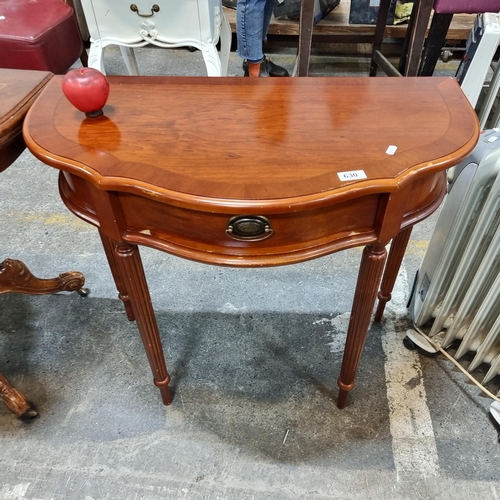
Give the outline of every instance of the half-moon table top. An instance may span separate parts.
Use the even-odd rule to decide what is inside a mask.
[[[136,318],[154,378],[166,405],[171,401],[161,342],[137,245],[144,245],[207,264],[247,267],[292,264],[364,244],[340,377],[338,407],[343,407],[354,380],[383,271],[382,298],[388,300],[413,225],[435,211],[447,191],[445,169],[456,164],[471,152],[479,137],[478,119],[456,81],[450,78],[282,78],[110,77],[110,95],[101,118],[87,118],[67,101],[61,90],[61,77],[54,77],[29,111],[23,127],[26,145],[42,162],[61,170],[58,192],[70,211],[98,228],[119,293],[131,319]],[[386,243],[394,242],[386,265]]]
[[[271,210],[286,207],[291,211],[338,198],[350,198],[376,192],[394,192],[417,179],[455,165],[470,153],[478,139],[479,129],[475,113],[455,80],[451,78],[405,78],[329,77],[297,78],[109,77],[110,95],[101,118],[87,118],[67,101],[61,90],[62,77],[56,76],[51,80],[29,112],[24,129],[25,139],[31,151],[45,163],[85,178],[100,189],[135,193],[167,203],[203,211],[256,207]]]

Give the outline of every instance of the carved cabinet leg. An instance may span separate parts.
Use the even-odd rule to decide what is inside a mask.
[[[105,75],[104,63],[103,54],[104,49],[99,39],[97,42],[92,39],[88,59],[88,66],[98,70]]]
[[[207,72],[207,76],[216,76],[214,77],[222,76],[222,67],[219,55],[217,49],[214,45],[208,43],[204,43],[202,47],[202,53],[206,67]]]
[[[135,76],[139,76],[139,71],[134,51],[132,47],[128,47],[126,46],[120,45],[120,50],[129,74]]]
[[[166,406],[171,403],[171,397],[168,385],[170,380],[165,361],[157,324],[140,256],[138,246],[122,242],[114,245],[115,261],[120,271],[119,273],[126,281],[125,286],[127,290],[141,337],[153,375],[155,384],[160,390],[163,402]]]
[[[3,401],[9,410],[19,417],[34,418],[38,413],[33,409],[25,396],[11,385],[4,376],[0,372],[0,397]]]
[[[135,318],[125,284],[126,278],[122,277],[120,268],[117,262],[117,257],[115,254],[115,249],[116,243],[99,230],[99,232],[103,246],[117,290],[119,294],[118,296],[125,306],[127,317],[130,321],[134,321]]]
[[[392,242],[382,280],[381,286],[378,295],[379,300],[374,319],[377,322],[381,322],[386,303],[391,300],[391,294],[398,275],[399,271],[407,246],[412,230],[412,225],[399,233]]]
[[[347,336],[341,371],[338,383],[340,389],[337,404],[338,408],[344,408],[347,400],[348,392],[354,388],[354,381],[366,338],[379,284],[387,254],[385,246],[378,244],[371,244],[364,249],[356,287]]]
[[[9,292],[13,292],[29,294],[51,294],[63,291],[75,291],[79,290],[83,287],[85,279],[82,273],[75,271],[68,272],[60,274],[58,278],[48,279],[40,279],[31,274],[27,266],[19,260],[5,259],[0,265],[0,294]]]

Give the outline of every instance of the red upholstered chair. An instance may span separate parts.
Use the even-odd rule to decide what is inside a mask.
[[[454,14],[460,13],[475,14],[490,12],[500,12],[500,0],[434,0],[434,13],[424,49],[418,74],[421,76],[431,76],[435,68],[436,64],[446,40],[446,36]]]
[[[35,2],[28,0],[0,0],[0,68],[42,70],[58,74],[63,74],[83,53],[83,46],[73,9],[62,0],[40,0]]]

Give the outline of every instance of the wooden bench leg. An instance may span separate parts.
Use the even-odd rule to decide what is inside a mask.
[[[297,59],[297,72],[296,76],[308,76],[309,65],[314,21],[314,8],[315,0],[302,0],[301,5],[299,31],[299,45]]]
[[[378,59],[377,55],[381,55],[381,50],[383,43],[387,21],[390,8],[391,0],[381,0],[380,3],[379,10],[375,32],[372,43],[372,55],[370,67],[369,76],[376,76],[379,65],[377,61]]]
[[[405,76],[416,76],[418,72],[427,30],[434,0],[420,0],[414,4],[411,19],[411,28],[407,33],[407,51],[403,52],[398,70]]]
[[[444,45],[446,41],[446,37],[453,18],[453,14],[440,14],[434,13],[432,20],[431,25],[422,57],[420,68],[418,72],[419,76],[432,76]]]

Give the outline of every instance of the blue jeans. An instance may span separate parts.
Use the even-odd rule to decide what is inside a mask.
[[[237,5],[236,25],[237,37],[237,52],[240,57],[253,63],[257,63],[263,60],[264,56],[262,48],[262,43],[266,38],[274,7],[274,0],[238,0]]]

